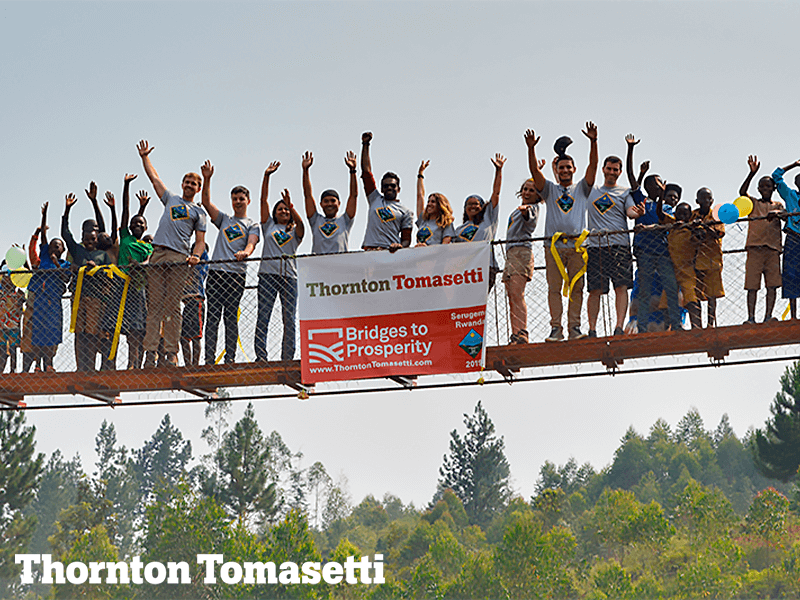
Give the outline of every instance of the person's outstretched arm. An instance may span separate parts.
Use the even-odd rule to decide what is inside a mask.
[[[68,193],[66,197],[65,209],[62,217],[61,230],[61,235],[70,253],[75,257],[78,244],[75,241],[69,227],[69,215],[72,208],[77,201],[77,197],[72,193]]]
[[[120,228],[127,228],[129,223],[130,209],[130,183],[137,178],[137,174],[129,174],[125,173],[124,180],[122,198],[122,210],[120,222]]]
[[[150,154],[155,148],[150,146],[147,140],[141,140],[137,146],[137,150],[142,160],[145,171],[154,188],[155,192],[159,199],[161,199],[166,191],[166,187],[160,178],[152,164],[150,157]]]
[[[110,236],[112,241],[112,245],[116,243],[118,234],[117,230],[118,226],[116,213],[115,206],[115,198],[112,192],[107,191],[104,198],[104,202],[109,208],[111,212],[111,232]]]
[[[97,199],[97,186],[95,182],[91,181],[88,188],[84,191],[92,204],[99,232],[106,232],[104,219]]]
[[[546,181],[545,177],[541,170],[541,167],[536,155],[535,147],[541,139],[535,135],[534,130],[529,129],[525,132],[524,137],[528,150],[528,161],[531,177],[534,181],[535,186],[538,192],[543,191]]]
[[[49,206],[49,202],[45,202],[41,208],[42,218],[40,227],[39,232],[41,245],[48,246],[47,233],[46,234],[47,227],[47,214]]]
[[[640,185],[635,176],[633,168],[634,162],[634,147],[641,141],[636,139],[633,134],[630,133],[625,136],[625,140],[627,144],[626,167],[626,173],[631,191],[637,189]]]
[[[345,157],[344,161],[349,170],[349,193],[347,202],[345,212],[351,219],[355,218],[357,207],[358,185],[356,174],[356,156],[354,152],[348,151]]]
[[[424,176],[424,172],[431,162],[423,160],[420,165],[418,172],[416,188],[417,204],[417,218],[422,220],[425,210],[425,195]]]
[[[295,227],[295,236],[298,241],[298,243],[302,241],[305,231],[305,227],[302,219],[297,211],[291,201],[290,194],[288,189],[284,189],[281,196],[282,201],[287,205],[292,215]]]
[[[144,216],[147,205],[149,204],[150,198],[145,190],[140,190],[136,196],[139,203],[139,209],[137,213],[138,216]]]
[[[260,222],[264,223],[270,218],[270,212],[268,199],[269,193],[269,184],[270,176],[280,167],[280,162],[274,160],[266,169],[263,176],[260,201]]]
[[[211,202],[211,179],[214,172],[214,167],[207,159],[201,167],[201,172],[203,179],[203,183],[201,195],[202,204],[209,216],[211,221],[214,222],[217,220],[220,210]]]
[[[372,170],[370,154],[370,145],[373,135],[371,132],[363,132],[362,137],[361,166],[361,175],[367,199],[369,199],[369,196],[376,188],[374,176]]]
[[[490,201],[495,209],[498,206],[502,183],[502,169],[507,159],[497,152],[494,157],[490,159],[495,168],[492,193],[490,199]]]
[[[309,171],[311,166],[313,163],[313,155],[311,151],[307,151],[303,154],[301,163],[302,169],[302,184],[304,196],[306,215],[309,220],[316,212],[316,208],[311,184]]]
[[[586,129],[581,131],[590,141],[590,145],[589,162],[585,173],[584,182],[587,190],[593,187],[596,179],[596,175],[599,161],[597,138],[598,132],[597,127],[592,121],[586,122]]]
[[[760,163],[758,160],[756,155],[749,155],[747,160],[749,171],[744,181],[740,187],[739,192],[740,196],[748,196],[749,185],[760,167]]]

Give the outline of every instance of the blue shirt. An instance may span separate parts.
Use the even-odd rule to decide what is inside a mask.
[[[634,237],[634,241],[633,245],[635,254],[642,252],[655,255],[663,255],[668,254],[667,231],[663,230],[649,230],[637,232]],[[661,223],[657,212],[657,202],[650,199],[645,199],[641,189],[638,188],[630,193],[636,205],[645,200],[645,214],[635,220],[637,225],[657,225]],[[671,208],[668,204],[663,204],[662,209],[666,214],[670,214]]]
[[[772,178],[776,185],[779,194],[786,204],[786,209],[788,213],[800,212],[800,193],[790,188],[785,182],[783,178],[785,170],[779,167],[772,174]],[[800,217],[796,216],[792,216],[787,219],[786,227],[796,233],[800,233]]]

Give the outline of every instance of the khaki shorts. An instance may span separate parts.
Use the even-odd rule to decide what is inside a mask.
[[[759,290],[761,286],[762,274],[764,281],[766,287],[771,288],[781,287],[782,281],[780,266],[780,252],[776,250],[763,246],[754,247],[747,248],[747,252],[745,280],[744,288],[747,290]]]
[[[531,281],[533,270],[533,264],[532,249],[524,246],[515,246],[508,249],[506,258],[506,262],[503,274],[503,281],[509,281],[512,276],[517,275],[525,277],[526,281]]]
[[[706,301],[712,298],[719,298],[725,296],[721,274],[721,268],[710,270],[702,270],[696,269],[697,282],[696,293],[698,301]]]
[[[83,295],[80,299],[75,326],[75,332],[86,333],[94,335],[98,335],[102,332],[101,327],[101,321],[103,313],[103,304],[100,299],[93,297]]]

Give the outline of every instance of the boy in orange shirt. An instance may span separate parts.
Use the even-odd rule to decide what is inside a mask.
[[[692,220],[699,221],[693,232],[693,236],[697,243],[697,252],[695,262],[695,270],[697,277],[697,285],[696,292],[699,302],[708,301],[708,312],[707,327],[716,327],[716,300],[725,296],[722,280],[722,238],[725,234],[725,229],[723,223],[716,223],[711,213],[711,207],[713,203],[713,195],[710,189],[704,187],[697,190],[696,201],[699,208],[692,213]]]
[[[697,280],[695,265],[698,244],[693,235],[692,212],[691,206],[685,202],[681,202],[674,210],[675,224],[668,236],[668,245],[676,278],[682,297],[683,304],[689,314],[692,329],[701,327],[701,311],[696,292]]]

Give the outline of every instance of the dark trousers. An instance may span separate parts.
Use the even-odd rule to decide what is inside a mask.
[[[295,348],[295,320],[297,304],[297,279],[291,278],[276,274],[260,273],[258,287],[258,312],[254,345],[257,360],[267,361],[267,340],[269,328],[269,323],[276,297],[280,296],[282,308],[283,328],[283,336],[281,360],[290,360],[294,358]]]
[[[225,342],[225,353],[224,360],[226,364],[235,362],[238,337],[238,310],[245,287],[246,273],[211,270],[209,272],[206,289],[207,301],[207,317],[205,333],[206,340],[205,353],[205,364],[214,365],[217,345],[217,339],[220,320],[224,312]]]

